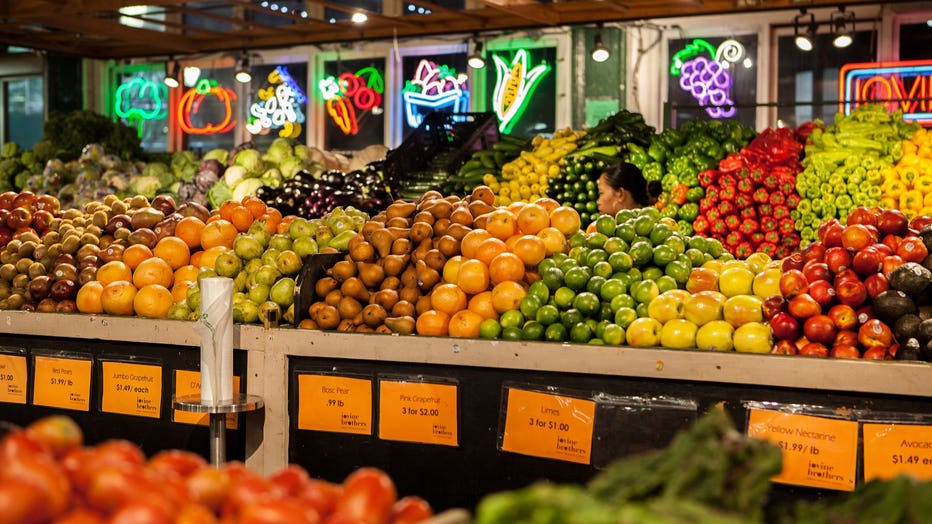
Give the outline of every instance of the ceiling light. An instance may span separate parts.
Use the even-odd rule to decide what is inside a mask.
[[[600,25],[595,35],[593,48],[591,52],[591,56],[594,61],[600,63],[607,61],[610,57],[611,54],[608,48],[603,44],[602,29],[601,25]]]
[[[483,53],[483,43],[477,39],[474,42],[474,50],[469,56],[467,60],[469,66],[474,69],[482,69],[485,65],[485,61]]]
[[[238,82],[243,83],[248,83],[252,80],[251,74],[249,70],[250,66],[248,54],[244,51],[240,60],[237,68],[235,74],[235,78]]]
[[[166,63],[166,74],[163,80],[164,84],[169,87],[173,89],[179,87],[180,84],[178,80],[179,70],[179,66],[177,61],[175,61],[170,57],[171,66],[169,69],[168,65],[170,64]]]
[[[360,24],[364,23],[368,20],[368,16],[362,12],[358,11],[353,13],[351,19],[353,23]]]
[[[743,65],[744,67],[749,69],[749,68],[753,67],[753,62],[751,58],[748,57],[743,60]]]
[[[808,13],[804,7],[794,19],[794,29],[795,43],[798,48],[803,51],[811,51],[813,48],[813,38],[815,31],[815,18],[813,14]]]
[[[195,86],[200,76],[201,72],[200,68],[196,66],[187,66],[183,68],[182,76],[183,76],[184,85],[191,87]]]
[[[844,48],[850,46],[853,42],[853,36],[855,21],[855,17],[854,12],[846,11],[844,6],[839,6],[839,11],[831,15],[831,25],[834,36],[833,41],[833,45],[837,48]]]

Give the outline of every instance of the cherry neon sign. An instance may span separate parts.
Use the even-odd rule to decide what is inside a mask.
[[[904,119],[914,121],[926,126],[932,125],[932,60],[865,63],[848,64],[842,67],[839,74],[839,110],[847,115],[855,108],[862,104],[874,102],[883,104],[891,111],[902,110]]]
[[[267,134],[272,130],[279,129],[279,136],[286,138],[296,138],[300,135],[305,118],[301,105],[307,103],[307,97],[284,66],[278,66],[267,76],[268,86],[259,90],[258,95],[259,101],[253,103],[250,107],[250,119],[246,126],[247,130],[254,135]]]
[[[734,79],[730,69],[731,65],[741,60],[745,54],[745,49],[741,43],[733,39],[725,40],[717,49],[704,39],[694,39],[690,44],[673,55],[670,71],[672,76],[679,76],[679,87],[689,93],[707,113],[711,117],[717,119],[733,117],[737,111],[731,98]]]
[[[381,73],[373,67],[367,67],[354,72],[345,72],[338,77],[330,76],[318,82],[318,87],[322,94],[329,115],[344,134],[355,135],[359,132],[357,111],[370,111],[374,114],[379,114],[382,110],[380,106],[384,89],[384,81]]]
[[[464,112],[468,107],[469,92],[467,88],[467,76],[445,65],[440,65],[423,58],[418,64],[413,80],[407,81],[402,93],[406,121],[409,127],[416,128],[422,123],[425,112],[435,111]]]
[[[195,86],[184,93],[178,103],[177,112],[179,126],[184,133],[191,134],[218,134],[227,132],[233,129],[236,124],[233,114],[233,103],[236,98],[235,94],[231,89],[219,86],[216,80],[200,79]],[[222,105],[224,112],[219,122],[210,122],[199,127],[192,123],[192,117],[197,115],[203,102],[214,99]]]

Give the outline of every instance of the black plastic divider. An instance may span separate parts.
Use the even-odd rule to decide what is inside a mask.
[[[25,405],[0,402],[0,420],[23,426],[48,414],[64,414],[74,419],[83,430],[86,444],[93,445],[109,439],[124,439],[139,445],[147,456],[166,449],[179,449],[192,451],[204,457],[209,458],[209,434],[207,426],[202,426],[173,422],[172,395],[174,391],[174,373],[176,369],[199,371],[200,361],[200,348],[123,342],[8,335],[1,335],[0,346],[25,349],[30,355],[36,350],[44,351],[51,349],[90,355],[94,358],[91,382],[90,409],[86,412],[32,405],[33,376],[32,359],[27,359],[29,381],[27,395],[29,402]],[[101,395],[100,362],[102,358],[111,361],[115,360],[150,364],[160,362],[162,367],[161,417],[155,418],[100,412]],[[244,424],[241,416],[238,430],[227,430],[227,459],[241,461],[245,459],[245,437]],[[246,351],[234,351],[234,374],[241,377],[241,389],[246,391]]]
[[[386,470],[397,484],[399,495],[415,494],[426,498],[438,510],[456,507],[473,509],[484,494],[522,487],[542,478],[560,482],[585,483],[599,471],[593,466],[527,456],[500,451],[499,440],[503,384],[520,383],[623,397],[660,397],[694,402],[699,414],[722,402],[740,431],[746,431],[747,415],[746,401],[767,401],[801,404],[817,404],[825,407],[932,414],[932,407],[926,399],[856,393],[817,391],[772,387],[502,369],[300,357],[289,358],[289,461],[304,466],[313,476],[337,482],[358,467],[373,466]],[[444,377],[456,380],[459,386],[459,447],[454,447],[379,440],[377,387],[373,401],[373,433],[365,436],[302,430],[297,429],[297,375],[304,373],[316,374],[323,370],[338,375],[364,376],[376,382],[380,374]],[[678,430],[689,425],[692,416],[680,406],[658,415],[658,409],[619,410],[600,403],[596,413],[592,453],[593,463],[606,464],[610,458],[666,446]],[[774,484],[770,506],[777,507],[803,499],[813,499],[838,492]]]

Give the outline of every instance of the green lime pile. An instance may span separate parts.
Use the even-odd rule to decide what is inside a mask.
[[[488,338],[500,337],[509,340],[539,340],[607,345],[621,345],[626,343],[626,330],[635,319],[648,316],[648,304],[662,292],[672,289],[684,289],[692,269],[710,260],[732,258],[715,239],[684,235],[678,231],[676,222],[669,218],[662,218],[657,208],[645,208],[636,210],[622,210],[616,216],[602,215],[595,220],[595,231],[588,234],[578,233],[570,239],[569,254],[557,253],[537,265],[541,279],[531,285],[518,310],[504,312],[499,319],[501,331],[489,329],[479,334]]]

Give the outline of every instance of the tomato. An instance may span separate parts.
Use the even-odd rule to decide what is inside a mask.
[[[106,467],[93,475],[86,492],[87,501],[92,508],[105,512],[110,512],[130,501],[139,498],[141,493],[151,494],[155,486],[146,480],[141,469],[135,471],[113,467]]]
[[[110,517],[106,524],[174,524],[174,517],[170,510],[160,505],[158,502],[145,500],[133,500],[120,507]]]
[[[60,459],[60,463],[73,487],[79,493],[84,493],[90,484],[91,479],[96,470],[94,462],[94,449],[82,447],[73,449]]]
[[[335,514],[349,517],[363,524],[388,524],[392,511],[392,507],[396,500],[396,489],[390,477],[384,472],[376,468],[360,468],[352,473],[345,479],[343,487],[343,494],[337,502],[335,509]]]
[[[71,491],[71,487],[63,470],[49,455],[32,455],[25,455],[5,460],[0,468],[0,482],[10,482],[22,484],[38,491],[43,499],[42,512],[46,517],[54,517],[63,513],[68,509]]]
[[[231,478],[231,482],[227,497],[223,503],[221,513],[225,515],[237,515],[245,507],[251,504],[269,500],[282,499],[282,493],[266,479],[254,474],[246,474]]]
[[[315,479],[311,479],[299,495],[300,499],[313,508],[323,517],[329,516],[333,511],[337,501],[342,495],[342,486],[321,480]]]
[[[42,522],[47,516],[44,511],[45,507],[45,502],[42,492],[32,486],[18,482],[0,481],[0,513],[5,524],[32,524]]]
[[[148,470],[155,472],[161,475],[169,475],[184,478],[208,466],[206,460],[197,454],[186,451],[178,450],[166,450],[157,453],[150,458],[146,466]]]
[[[123,440],[108,440],[95,447],[94,450],[95,455],[94,459],[98,467],[111,466],[141,466],[145,464],[145,456],[139,447],[129,441]]]
[[[0,463],[6,460],[24,455],[47,454],[51,451],[45,445],[23,430],[17,429],[5,436],[0,444]]]
[[[319,514],[313,509],[306,506],[300,501],[296,499],[283,499],[281,500],[267,500],[250,504],[242,508],[239,518],[239,524],[317,524],[321,521]]]
[[[297,496],[311,480],[306,470],[298,465],[291,464],[271,476],[269,480],[287,496]]]
[[[210,468],[205,468],[186,478],[186,485],[191,501],[202,505],[214,511],[219,511],[221,505],[226,497],[229,490],[231,481],[229,475],[225,470]]]
[[[62,415],[52,415],[36,420],[27,427],[26,432],[34,439],[43,444],[57,457],[62,457],[65,453],[82,445],[83,441],[83,434],[79,426],[69,417]]]
[[[412,524],[420,522],[432,517],[433,512],[428,502],[422,498],[415,496],[407,496],[397,501],[392,508],[392,524]]]
[[[203,506],[198,504],[188,504],[181,509],[178,513],[175,520],[175,524],[218,524],[218,519],[210,510]]]
[[[104,518],[95,512],[85,508],[75,508],[64,515],[53,521],[53,524],[104,524]]]

